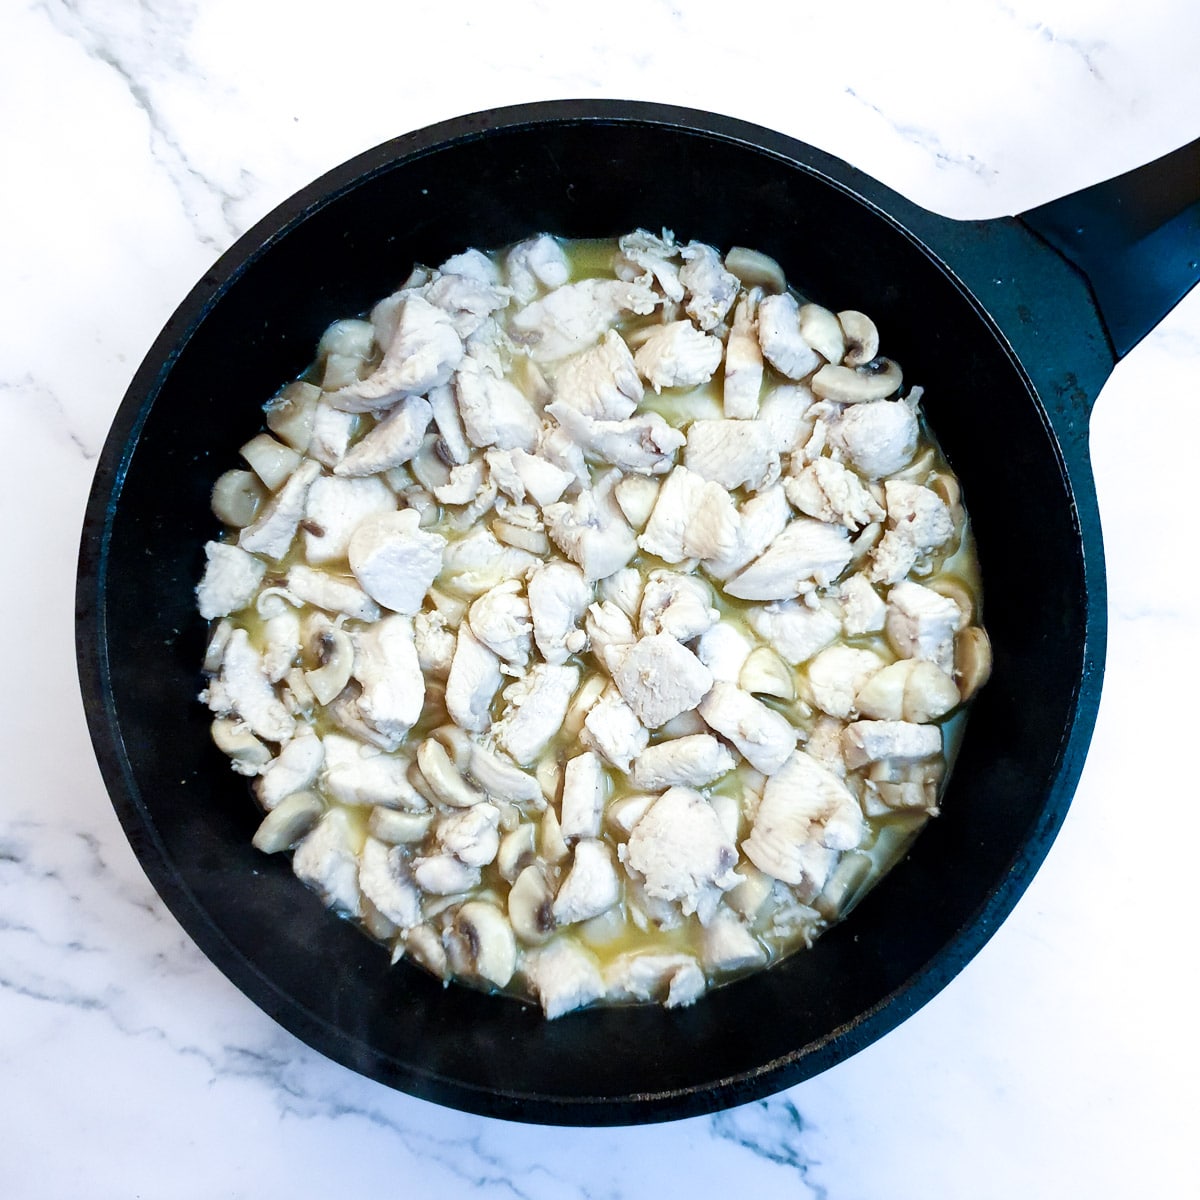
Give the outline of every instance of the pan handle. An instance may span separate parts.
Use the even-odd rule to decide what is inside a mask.
[[[1117,360],[1124,357],[1200,280],[1200,139],[1133,171],[1025,212],[1018,218],[1083,273],[1091,288]]]

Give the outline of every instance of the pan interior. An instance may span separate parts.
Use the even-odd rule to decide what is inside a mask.
[[[113,485],[96,588],[97,676],[84,684],[101,760],[120,815],[154,883],[200,946],[254,1001],[323,1053],[393,1086],[474,1111],[538,1121],[608,1123],[679,1116],[758,1096],[816,1073],[894,1026],[960,968],[1017,898],[1023,861],[1040,859],[1063,741],[1072,724],[1083,654],[1087,597],[1070,489],[1042,411],[1002,339],[943,269],[891,220],[817,172],[741,142],[660,124],[562,122],[475,135],[392,163],[380,152],[373,172],[334,194],[309,192],[304,217],[249,257],[235,255],[216,268],[217,290],[193,293],[178,316],[187,344],[156,347],[121,410],[133,444],[109,444],[101,469]],[[542,230],[571,238],[609,236],[640,226],[727,247],[741,243],[775,256],[797,288],[829,307],[869,311],[910,381],[925,386],[928,418],[961,480],[979,544],[996,672],[975,708],[942,811],[908,856],[840,927],[772,970],[717,990],[688,1011],[641,1007],[587,1011],[549,1023],[526,1005],[436,983],[331,916],[293,876],[284,857],[263,857],[249,845],[258,817],[245,785],[208,740],[208,715],[196,699],[205,632],[193,606],[204,542],[217,528],[207,503],[212,482],[261,424],[261,404],[304,367],[329,321],[361,312],[395,288],[416,262],[436,263],[468,246],[497,247]]]

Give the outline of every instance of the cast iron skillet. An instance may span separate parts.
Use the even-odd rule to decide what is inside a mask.
[[[1200,157],[1192,147],[1134,176],[1016,219],[963,224],[930,215],[836,159],[774,132],[710,114],[639,103],[582,101],[538,104],[467,116],[395,139],[333,171],[275,210],[226,253],[176,311],[133,379],[101,456],[83,530],[77,594],[77,655],[92,739],[116,811],[149,878],[192,938],[239,988],[296,1036],[348,1067],[422,1098],[483,1114],[551,1124],[628,1124],[697,1114],[761,1097],[816,1074],[880,1037],[932,997],[977,952],[1022,894],[1060,826],[1078,778],[1098,704],[1104,655],[1105,597],[1100,531],[1086,444],[1090,406],[1116,361],[1195,281]],[[520,1002],[438,984],[330,915],[292,875],[285,856],[265,857],[250,847],[258,816],[244,785],[209,741],[207,712],[196,701],[205,631],[193,608],[204,543],[215,531],[208,490],[261,422],[260,405],[307,364],[323,327],[391,292],[416,261],[436,263],[469,245],[496,247],[543,229],[569,237],[614,235],[638,226],[673,229],[681,238],[756,247],[779,259],[793,285],[830,307],[868,310],[909,380],[925,385],[927,413],[963,483],[978,538],[996,669],[975,710],[942,809],[907,858],[843,924],[773,970],[719,989],[682,1012],[640,1007],[586,1011],[550,1023]],[[1095,291],[1049,242],[1083,263],[1131,264],[1144,289],[1094,271]],[[1165,234],[1146,234],[1180,212]]]

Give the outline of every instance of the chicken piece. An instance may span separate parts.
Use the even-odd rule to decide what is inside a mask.
[[[456,648],[446,685],[445,703],[449,715],[460,728],[472,732],[485,732],[491,725],[491,704],[502,682],[499,656],[478,640],[467,623],[458,629]]]
[[[681,302],[686,294],[680,275],[679,259],[680,250],[671,231],[664,229],[661,238],[641,228],[619,238],[613,269],[619,278],[632,282],[639,282],[647,286],[657,284],[667,299],[674,303]]]
[[[939,726],[900,721],[860,720],[847,725],[841,735],[842,750],[847,766],[853,770],[874,762],[888,761],[894,764],[914,763],[941,754],[943,749],[942,732]]]
[[[237,544],[241,549],[277,561],[284,558],[290,548],[298,526],[304,515],[308,491],[314,481],[321,473],[320,463],[306,458],[259,513],[255,521],[243,528],[238,535]]]
[[[814,409],[816,401],[810,389],[804,384],[787,383],[770,388],[760,400],[757,421],[770,431],[772,447],[782,455],[792,455],[811,438],[816,416]]]
[[[855,708],[862,717],[878,720],[904,720],[920,724],[935,721],[956,707],[961,701],[959,690],[952,677],[930,661],[908,658],[892,663],[873,675],[856,694]]]
[[[954,636],[966,623],[965,615],[953,599],[915,582],[903,581],[889,590],[885,630],[888,642],[901,658],[914,658],[932,662],[947,674],[952,674],[954,667]]]
[[[586,746],[600,754],[606,761],[624,773],[629,774],[631,763],[648,745],[649,733],[617,691],[613,689],[605,692],[586,714],[579,740]]]
[[[428,802],[412,787],[407,778],[409,760],[379,750],[345,734],[330,732],[323,736],[324,760],[320,775],[321,788],[329,798],[342,804],[356,806],[377,806],[415,812],[425,811]]]
[[[351,441],[359,429],[361,418],[355,413],[342,411],[331,406],[326,396],[322,396],[313,411],[311,436],[307,446],[307,455],[326,467],[336,468],[346,454]]]
[[[270,812],[289,796],[309,788],[316,778],[324,760],[324,748],[321,740],[310,731],[306,731],[293,738],[282,747],[280,754],[268,763],[255,781],[253,788],[259,803],[265,811]]]
[[[610,649],[621,649],[631,645],[638,639],[632,623],[624,611],[610,600],[590,605],[585,616],[584,627],[590,651],[601,666],[608,667],[608,654]]]
[[[546,1018],[552,1019],[586,1006],[604,996],[604,983],[596,958],[576,941],[565,938],[555,938],[545,945],[527,950],[523,956],[521,968],[530,989],[539,1000]]]
[[[293,872],[303,882],[319,894],[326,905],[353,917],[362,916],[362,901],[358,880],[359,870],[357,850],[359,841],[349,816],[344,810],[334,808],[327,811],[315,826],[297,845],[292,860]]]
[[[287,571],[286,588],[298,600],[332,613],[341,613],[359,620],[373,621],[379,618],[380,610],[371,598],[352,580],[296,563]]]
[[[698,658],[710,671],[715,681],[736,683],[742,668],[753,647],[738,627],[727,621],[719,620],[700,636],[695,649]]]
[[[414,641],[421,670],[428,678],[445,679],[448,675],[451,666],[456,645],[455,633],[447,628],[445,619],[439,612],[417,612],[413,619]]]
[[[302,528],[304,536],[305,556],[308,563],[316,566],[347,559],[350,540],[357,526],[371,516],[396,510],[396,497],[381,478],[340,478],[336,476],[323,476],[315,479],[308,491]]]
[[[485,462],[481,459],[475,459],[463,464],[452,466],[447,483],[432,487],[432,494],[439,504],[446,506],[471,504],[483,499],[482,494],[489,490],[484,480],[487,474]],[[494,497],[496,489],[493,487],[490,494]]]
[[[642,951],[631,951],[620,955],[609,963],[604,972],[607,997],[612,1000],[660,1000],[666,1008],[687,1007],[705,991],[705,979],[697,961],[690,955],[679,953],[657,953]]]
[[[420,514],[411,508],[400,511],[379,514],[361,521],[351,537],[348,550],[349,565],[355,577],[366,593],[379,604],[396,612],[411,615],[419,610],[432,583],[442,569],[446,540],[439,535],[420,529]]]
[[[710,727],[732,742],[741,755],[756,769],[769,776],[780,770],[789,758],[796,745],[797,733],[785,717],[731,682],[716,682],[697,707],[700,715]]]
[[[681,642],[687,642],[707,631],[720,619],[720,613],[712,604],[713,597],[709,585],[698,577],[665,570],[657,570],[650,573],[645,584],[639,614],[639,628],[643,637],[665,632]]]
[[[735,306],[733,323],[726,341],[722,399],[724,416],[734,419],[750,419],[758,416],[760,405],[759,399],[764,376],[763,359],[757,328],[757,310],[762,292],[756,287],[740,298]],[[782,449],[772,440],[773,448]]]
[[[598,344],[564,361],[555,374],[553,379],[555,400],[590,418],[607,421],[621,421],[631,416],[642,400],[644,391],[632,354],[620,334],[610,329]]]
[[[712,246],[693,241],[681,248],[681,255],[684,261],[678,276],[686,291],[685,310],[702,330],[711,331],[717,328],[725,318],[737,298],[741,285],[737,277],[725,269],[717,252]]]
[[[626,313],[649,315],[661,301],[644,283],[590,278],[559,287],[515,313],[510,319],[510,332],[515,342],[526,347],[535,362],[542,363],[563,359],[592,345]]]
[[[600,758],[595,752],[588,750],[569,759],[564,766],[560,818],[561,835],[568,844],[581,838],[597,838],[600,834],[601,816],[607,792],[607,783]]]
[[[764,601],[783,600],[829,586],[850,562],[852,552],[845,529],[802,517],[794,520],[770,544],[760,556],[723,585],[726,594],[742,599]]]
[[[470,627],[477,639],[506,662],[522,667],[528,663],[531,650],[531,623],[529,601],[522,595],[520,581],[510,580],[498,584],[473,602],[469,610]]]
[[[253,601],[266,571],[266,564],[238,546],[210,540],[205,545],[206,566],[204,574],[196,590],[199,613],[204,620],[213,620],[243,609]]]
[[[469,597],[480,596],[504,580],[522,578],[540,560],[532,554],[520,549],[503,545],[486,526],[477,526],[468,533],[445,547],[438,583],[456,596]]]
[[[460,276],[479,283],[494,285],[500,284],[502,280],[501,268],[485,253],[475,248],[468,249],[449,258],[438,267],[436,272],[429,282],[432,283],[437,276]]]
[[[255,735],[267,741],[282,743],[292,738],[296,730],[295,720],[279,698],[264,672],[261,653],[253,646],[245,629],[236,628],[230,633],[222,658],[219,675],[211,681],[201,698],[213,712],[220,716],[237,715]]]
[[[872,552],[869,574],[873,582],[897,583],[935,551],[951,540],[955,533],[955,525],[948,506],[932,489],[901,480],[888,480],[884,485],[888,526],[881,540]]]
[[[764,552],[767,547],[787,526],[793,515],[782,484],[775,484],[744,502],[737,511],[735,544],[726,552],[705,561],[705,571],[715,579],[724,580],[735,574]]]
[[[886,660],[873,651],[842,645],[835,645],[822,650],[808,663],[807,678],[812,700],[819,709],[829,715],[844,719],[856,714],[855,703],[858,692],[870,678],[886,666]]]
[[[595,420],[580,413],[569,405],[556,401],[546,406],[546,413],[555,420],[590,460],[613,465],[622,471],[651,475],[662,474],[670,469],[677,452],[686,442],[685,435],[670,425],[657,413],[647,413],[621,421]]]
[[[602,841],[595,839],[582,839],[575,844],[571,865],[560,885],[552,906],[552,914],[557,925],[564,927],[600,915],[619,902],[621,892],[620,881],[610,848]]]
[[[367,722],[390,739],[399,739],[415,724],[421,715],[425,694],[425,685],[415,645],[412,622],[407,616],[390,615],[353,634],[354,650],[353,674],[363,688],[358,700],[359,711]]]
[[[912,406],[904,400],[879,400],[848,406],[831,428],[832,440],[844,453],[852,465],[868,479],[876,479],[895,474],[910,462],[917,449],[919,434],[918,420]]]
[[[583,651],[587,643],[586,634],[578,627],[592,599],[592,590],[580,568],[570,563],[554,560],[532,572],[527,583],[528,607],[532,622],[533,638],[542,657],[547,663],[562,664],[571,654]]]
[[[358,882],[363,894],[383,916],[400,929],[405,930],[420,924],[422,919],[421,894],[411,875],[405,850],[400,846],[392,846],[372,836],[368,836],[364,842],[360,857]]]
[[[637,540],[642,549],[670,563],[677,563],[692,557],[709,560],[732,554],[738,543],[739,531],[738,513],[728,493],[718,484],[703,479],[683,466],[676,466],[664,480],[645,530]]]
[[[865,827],[859,804],[840,778],[805,751],[796,750],[781,770],[769,778],[754,817],[752,832],[742,844],[743,853],[763,872],[786,883],[820,890],[833,859],[819,850],[850,850],[861,842]]]
[[[545,507],[543,517],[550,538],[568,558],[582,569],[584,579],[589,583],[603,579],[626,566],[636,553],[638,542],[615,500],[613,490],[620,476],[619,471],[610,471],[598,478],[591,491],[584,491],[572,502],[559,502]]]
[[[841,586],[838,595],[842,605],[844,630],[849,637],[883,630],[887,609],[886,602],[877,593],[865,574],[859,573],[849,577]]]
[[[721,362],[724,347],[718,338],[700,331],[689,320],[681,320],[653,328],[633,356],[637,369],[658,394],[664,388],[693,387],[707,382],[715,373]]]
[[[711,783],[725,775],[735,767],[735,759],[731,752],[716,738],[706,733],[699,733],[660,742],[646,747],[633,762],[631,774],[633,785],[647,791],[658,791],[680,785],[697,788]]]
[[[283,680],[295,664],[301,649],[301,624],[299,615],[292,606],[290,601],[280,600],[279,607],[264,617],[262,629],[262,651],[264,672],[273,684]],[[264,612],[260,606],[260,616]]]
[[[798,380],[808,375],[820,366],[824,360],[801,336],[799,324],[799,306],[795,298],[789,293],[764,296],[759,305],[758,314],[758,336],[764,357],[778,371],[789,379]]]
[[[410,291],[391,309],[394,328],[379,367],[368,377],[331,393],[327,399],[334,408],[349,412],[380,411],[390,407],[405,395],[419,395],[448,381],[464,358],[463,342],[449,313]]]
[[[560,730],[572,697],[579,684],[581,671],[576,666],[539,663],[534,666],[525,677],[508,686],[503,693],[505,707],[501,718],[494,727],[495,743],[518,764],[525,766],[533,763]]]
[[[768,957],[766,951],[753,935],[740,917],[729,908],[720,907],[702,934],[702,957],[705,968],[710,972],[722,973],[745,970],[765,965]]]
[[[439,896],[457,895],[471,891],[479,885],[481,877],[480,869],[464,863],[453,854],[444,852],[427,855],[422,855],[412,859],[412,875],[417,884],[428,893]]]
[[[492,314],[507,307],[512,297],[511,290],[498,284],[499,274],[497,269],[489,273],[484,271],[477,260],[468,261],[462,256],[456,256],[455,265],[467,269],[468,274],[442,269],[441,275],[424,285],[423,292],[427,301],[449,314],[454,331],[465,341],[478,333]],[[479,255],[482,259],[494,268],[484,255]]]
[[[541,234],[517,244],[511,248],[505,258],[505,279],[518,304],[522,306],[529,304],[541,289],[555,289],[565,284],[569,277],[570,267],[562,247],[550,234]]]
[[[541,508],[558,501],[576,479],[573,473],[556,466],[536,454],[531,454],[519,448],[504,450],[489,448],[484,457],[492,476],[500,491],[519,504],[528,496]]]
[[[688,430],[684,462],[687,469],[730,490],[744,486],[755,492],[761,491],[778,480],[780,469],[779,454],[773,449],[771,431],[759,422],[727,419],[707,420],[694,420]]]
[[[822,606],[811,608],[794,600],[752,609],[746,618],[756,634],[774,649],[787,664],[795,666],[805,662],[839,636],[842,628],[840,617],[829,608]]]
[[[393,408],[343,456],[334,468],[334,475],[350,477],[371,476],[408,462],[422,445],[422,441],[433,416],[433,410],[428,400],[419,396],[407,396]]]
[[[642,638],[625,652],[613,673],[613,679],[622,697],[630,706],[643,725],[650,729],[658,728],[680,714],[694,708],[713,684],[712,674],[693,653],[668,634],[658,634]]]
[[[466,357],[454,376],[454,390],[466,436],[478,448],[494,446],[504,449],[518,448],[528,451],[535,449],[541,428],[540,418],[529,401],[516,386],[495,374],[474,357]]]
[[[438,817],[434,830],[435,843],[440,850],[455,857],[469,867],[480,868],[494,861],[498,852],[500,840],[499,830],[500,812],[496,806],[485,801]]]
[[[683,786],[670,788],[660,796],[633,828],[627,843],[619,850],[626,870],[640,878],[648,897],[679,904],[684,916],[697,912],[702,922],[711,917],[722,893],[742,881],[734,870],[739,855],[712,805],[699,792]]]
[[[884,520],[885,512],[859,478],[841,463],[826,457],[818,457],[794,475],[785,479],[784,485],[789,501],[803,513],[826,523],[840,523],[850,530],[855,530],[871,522]]]

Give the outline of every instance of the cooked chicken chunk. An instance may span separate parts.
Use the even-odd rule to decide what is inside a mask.
[[[380,751],[342,733],[329,732],[323,736],[324,760],[320,776],[322,790],[333,800],[345,805],[396,808],[417,812],[428,808],[427,802],[410,784],[407,777],[409,759]]]
[[[856,715],[855,700],[860,689],[886,665],[886,660],[872,650],[836,644],[821,651],[808,663],[807,678],[811,697],[816,706],[829,715],[843,719]]]
[[[378,620],[380,610],[370,596],[351,579],[331,574],[296,562],[287,572],[286,589],[301,602],[315,606],[331,613],[339,613],[364,621]]]
[[[524,305],[533,300],[541,289],[555,289],[566,283],[569,277],[569,266],[562,246],[549,234],[541,234],[516,244],[506,255],[505,262],[506,281],[518,303]]]
[[[469,620],[472,631],[478,640],[506,662],[523,667],[528,663],[531,650],[532,623],[529,599],[521,595],[520,581],[511,580],[498,584],[473,602],[469,610]]]
[[[616,904],[620,897],[621,886],[611,850],[604,842],[597,839],[582,839],[575,844],[571,864],[554,899],[552,911],[555,922],[561,927],[597,916]]]
[[[591,278],[561,286],[517,312],[510,321],[513,339],[527,348],[535,362],[553,362],[591,346],[626,313],[645,315],[653,312],[659,301],[651,289],[642,283]]]
[[[522,969],[531,989],[540,1002],[545,1015],[549,1020],[588,1005],[604,995],[604,982],[595,956],[576,942],[557,937],[545,945],[526,951],[522,960]]]
[[[604,976],[608,997],[618,1000],[660,1000],[666,1008],[685,1007],[695,1002],[703,992],[705,986],[703,973],[694,957],[680,953],[655,953],[643,951],[633,951],[622,954],[612,961],[605,970]]]
[[[702,948],[704,966],[711,971],[736,971],[766,964],[767,952],[750,931],[741,918],[730,909],[720,907],[704,931]]]
[[[296,732],[296,722],[276,693],[265,673],[261,656],[244,629],[236,628],[230,634],[222,660],[219,675],[211,681],[202,696],[211,711],[221,716],[237,715],[258,737],[271,742],[287,742]]]
[[[851,636],[877,632],[883,629],[888,606],[864,574],[860,573],[851,576],[843,583],[838,593],[843,609],[843,621],[845,632]]]
[[[495,446],[501,449],[520,448],[531,452],[536,445],[541,428],[540,418],[529,401],[518,388],[504,378],[498,376],[476,358],[466,357],[454,376],[455,395],[466,435],[472,444],[480,448]]]
[[[561,835],[568,844],[581,838],[596,838],[600,835],[601,817],[607,791],[606,781],[600,757],[590,750],[570,758],[564,766],[560,821]]]
[[[694,654],[667,633],[642,638],[625,652],[613,674],[617,688],[643,725],[650,729],[656,729],[680,714],[694,708],[712,685],[712,675]]]
[[[289,796],[307,789],[313,784],[324,761],[324,748],[320,738],[309,730],[293,738],[283,746],[279,754],[266,765],[254,783],[254,792],[263,809],[270,812]]]
[[[632,623],[624,611],[610,600],[597,604],[589,605],[584,624],[589,649],[599,664],[607,666],[609,649],[626,647],[638,640]]]
[[[716,420],[696,420],[689,426],[684,462],[687,468],[704,478],[715,481],[730,490],[744,486],[753,491],[761,491],[779,477],[779,455],[773,448],[770,429],[756,421],[720,419]]]
[[[870,576],[874,582],[896,583],[900,581],[929,554],[941,548],[954,536],[955,526],[947,505],[932,489],[901,480],[889,480],[884,484],[888,526],[882,539],[872,553]]]
[[[662,484],[650,518],[638,542],[642,549],[670,563],[677,563],[692,557],[708,560],[731,554],[738,543],[739,529],[738,513],[727,491],[718,484],[706,480],[684,467],[674,467]]]
[[[598,344],[564,361],[553,376],[555,400],[567,405],[587,417],[604,421],[621,421],[631,416],[642,400],[644,391],[633,356],[621,335],[614,330],[609,330]]]
[[[680,250],[683,261],[678,276],[686,291],[685,310],[702,330],[711,331],[719,327],[736,300],[740,289],[740,280],[725,269],[715,248],[692,240]]]
[[[579,627],[592,599],[592,590],[579,567],[559,560],[551,562],[531,573],[527,586],[529,612],[532,622],[533,639],[544,661],[554,664],[564,663],[571,654],[581,652],[587,643],[586,635]]]
[[[814,878],[814,866],[826,871],[833,864],[824,854],[812,854],[810,849],[847,850],[859,845],[864,828],[861,810],[853,795],[835,774],[803,750],[795,751],[781,770],[767,781],[750,836],[741,845],[746,856],[763,872],[792,885],[806,884],[819,889],[825,877]]]
[[[631,761],[645,750],[649,740],[649,732],[640,722],[630,706],[615,691],[604,695],[587,713],[579,739],[587,746],[595,750],[608,762],[622,772],[627,773],[631,770]]]
[[[685,289],[680,277],[680,248],[676,243],[672,232],[664,229],[661,237],[640,229],[619,239],[614,271],[618,278],[632,282],[639,282],[648,287],[657,285],[668,300],[677,303],[684,299]]]
[[[745,501],[737,511],[736,536],[729,550],[705,560],[705,571],[718,581],[727,579],[763,553],[771,542],[785,529],[793,514],[786,497],[782,484],[776,484]]]
[[[560,401],[556,401],[546,406],[546,412],[560,424],[562,429],[590,460],[614,466],[625,472],[660,474],[669,470],[677,452],[685,443],[685,437],[657,413],[646,413],[624,420],[593,420]]]
[[[424,286],[423,292],[427,301],[449,314],[455,332],[465,341],[478,333],[490,316],[508,305],[512,296],[511,290],[498,284],[498,272],[480,269],[475,262],[467,262],[459,255],[455,266],[465,267],[467,273],[442,269],[442,273]]]
[[[786,718],[731,682],[716,682],[698,706],[698,711],[708,725],[730,741],[753,767],[767,775],[775,774],[787,761],[796,745],[796,731]]]
[[[879,400],[847,407],[835,424],[833,430],[834,441],[841,447],[853,466],[869,479],[877,479],[897,472],[909,463],[917,449],[919,426],[914,410],[903,400]]]
[[[758,335],[764,357],[779,372],[790,379],[800,380],[820,366],[823,360],[801,336],[799,324],[799,305],[790,293],[765,296],[758,306]]]
[[[396,511],[396,497],[380,477],[342,478],[335,476],[323,476],[314,480],[308,492],[303,525],[305,556],[308,563],[315,566],[346,560],[352,535],[363,520],[381,513]]]
[[[884,520],[885,512],[859,478],[842,464],[825,457],[818,457],[784,482],[788,500],[803,513],[827,523],[838,523],[854,531],[870,522]]]
[[[572,502],[560,502],[546,506],[543,515],[549,536],[562,552],[582,569],[585,580],[590,583],[603,579],[625,566],[637,552],[637,541],[613,496],[617,476],[615,472],[596,480],[593,490],[583,492]]]
[[[829,585],[850,562],[851,551],[845,529],[808,518],[797,518],[777,537],[757,559],[724,584],[725,593],[738,598],[763,601],[784,600]]]
[[[407,617],[393,614],[354,634],[354,676],[363,687],[357,705],[364,719],[387,737],[400,738],[415,724],[421,715],[425,694],[425,686],[414,641],[412,621]]]
[[[856,769],[869,763],[885,760],[896,762],[915,762],[940,754],[942,750],[942,732],[940,726],[898,721],[880,721],[862,720],[849,724],[842,733],[842,749],[847,766]]]
[[[712,627],[720,618],[720,613],[713,605],[713,598],[710,586],[697,576],[659,569],[650,573],[644,588],[638,619],[640,632],[644,636],[665,632],[681,642],[688,642]]]
[[[420,609],[428,589],[442,568],[446,540],[439,535],[420,529],[420,514],[413,509],[379,514],[362,521],[351,536],[348,553],[350,567],[363,590],[382,606],[397,612],[411,615]]]
[[[577,667],[570,665],[537,664],[521,679],[505,688],[503,695],[505,705],[502,717],[494,727],[495,743],[521,765],[531,765],[560,730],[571,699],[579,683],[580,673]]]
[[[723,744],[709,734],[699,733],[660,742],[646,747],[633,762],[631,776],[635,786],[646,791],[659,791],[679,784],[697,788],[712,783],[732,770],[735,765],[735,758]]]
[[[419,396],[408,396],[402,400],[351,448],[347,451],[334,468],[335,475],[355,477],[375,475],[408,462],[420,447],[433,415],[429,401]]]
[[[736,682],[743,666],[753,647],[752,642],[731,622],[719,620],[703,633],[697,641],[695,652],[700,661],[709,669],[716,682]]]
[[[349,816],[345,810],[333,808],[327,811],[314,828],[299,842],[293,856],[293,873],[321,896],[326,905],[352,916],[361,916],[362,906],[358,880],[359,874],[358,854],[360,838],[356,837]]]
[[[313,482],[321,473],[321,465],[312,459],[305,459],[260,512],[255,521],[242,529],[238,536],[237,545],[245,551],[275,560],[283,559],[290,548],[298,526],[304,515],[308,491]]]
[[[679,904],[684,915],[698,913],[702,921],[711,916],[722,893],[741,881],[734,870],[738,853],[711,804],[699,792],[687,787],[673,787],[663,793],[636,824],[621,855],[627,870],[639,876],[649,897]]]
[[[330,402],[335,408],[350,412],[380,411],[390,407],[405,395],[421,395],[431,388],[446,383],[462,361],[464,352],[463,343],[448,313],[415,293],[407,293],[393,310],[393,331],[379,368],[365,379],[346,386],[331,394]]]
[[[726,418],[747,419],[756,417],[759,412],[759,401],[764,375],[762,350],[759,342],[757,324],[757,307],[762,294],[758,289],[753,289],[738,300],[734,313],[734,321],[726,342],[723,390],[723,407]],[[791,447],[780,447],[773,441],[776,450]]]
[[[470,807],[441,815],[434,826],[434,839],[440,850],[452,855],[469,867],[482,868],[495,860],[499,846],[499,809],[491,803],[481,802]]]
[[[656,327],[647,335],[634,356],[637,370],[658,393],[664,388],[693,387],[706,382],[714,375],[722,360],[723,348],[720,340],[697,329],[690,321],[683,320]]]
[[[205,545],[206,569],[196,591],[199,613],[206,621],[222,617],[246,607],[254,600],[266,572],[266,564],[238,546],[209,540]]]
[[[465,624],[459,627],[455,653],[447,681],[445,698],[446,708],[454,722],[462,729],[475,732],[486,731],[491,725],[491,703],[502,682],[499,656],[476,638],[469,625]]]
[[[787,601],[752,610],[747,619],[758,636],[775,649],[787,664],[795,666],[805,662],[835,639],[841,631],[841,622],[838,614],[823,606],[812,608],[794,601]]]
[[[922,659],[933,663],[949,675],[954,669],[954,637],[965,623],[964,614],[954,600],[918,583],[905,581],[895,585],[889,592],[885,630],[889,643],[900,657]]]

